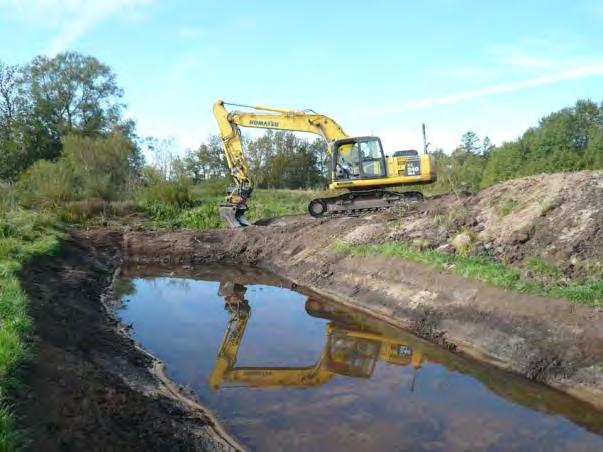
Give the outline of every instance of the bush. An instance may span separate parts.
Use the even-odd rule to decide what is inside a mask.
[[[143,189],[140,195],[140,200],[146,205],[162,204],[165,205],[172,205],[179,208],[185,207],[191,205],[191,200],[189,186],[186,181],[160,181]]]
[[[209,179],[203,180],[193,186],[192,190],[196,197],[225,197],[227,189],[232,183],[228,178],[211,178]]]
[[[183,211],[176,219],[175,222],[177,226],[192,229],[214,229],[223,227],[223,225],[219,215],[218,204],[217,202],[207,202],[195,208]]]
[[[13,185],[9,183],[5,183],[0,181],[0,212],[11,210],[16,206],[17,202],[17,194],[15,189]]]
[[[50,207],[55,206],[62,202],[71,200],[74,196],[74,180],[71,168],[62,161],[54,162],[50,162],[46,160],[39,160],[27,169],[21,176],[16,185],[20,201],[24,206],[31,207],[37,206],[46,207]]]
[[[132,150],[132,145],[129,139],[120,134],[114,133],[102,138],[94,139],[77,135],[68,135],[63,140],[63,158],[72,169],[75,182],[78,188],[78,194],[84,197],[94,197],[103,199],[108,201],[120,198],[123,194],[130,178],[129,156]]]

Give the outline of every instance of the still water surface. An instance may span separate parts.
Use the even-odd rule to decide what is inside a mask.
[[[116,313],[124,324],[132,324],[132,336],[146,349],[165,362],[169,377],[179,384],[190,387],[202,403],[214,412],[228,430],[250,450],[507,450],[603,450],[603,415],[564,395],[433,346],[383,322],[320,298],[278,286],[279,280],[272,275],[223,267],[205,268],[187,278],[171,276],[141,276],[149,270],[132,270],[119,283],[123,303]]]

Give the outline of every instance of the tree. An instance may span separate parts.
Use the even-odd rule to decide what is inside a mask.
[[[462,135],[461,142],[461,148],[467,152],[472,153],[479,153],[480,147],[480,140],[476,133],[471,131],[467,131]]]
[[[19,68],[16,66],[10,66],[4,65],[0,60],[0,139],[7,140],[11,139],[14,123],[18,116],[22,107],[22,102],[19,95]]]
[[[184,165],[186,172],[189,176],[192,182],[196,184],[204,178],[203,167],[201,163],[200,158],[201,148],[198,152],[191,149],[187,149],[185,156],[183,160]]]
[[[487,164],[481,186],[484,187],[503,180],[545,172],[572,171],[603,168],[603,105],[599,105],[589,100],[579,100],[573,107],[560,110],[543,117],[537,126],[529,129],[517,140],[505,143],[491,152]]]
[[[106,200],[115,200],[124,192],[131,175],[130,167],[128,161],[131,151],[131,143],[129,139],[118,133],[113,133],[99,138],[92,138],[79,135],[69,135],[64,138],[64,154],[60,161],[66,163],[72,171],[75,185],[83,197],[99,197]]]
[[[26,80],[35,114],[46,127],[62,136],[74,132],[90,136],[108,133],[119,123],[123,106],[120,102],[123,92],[117,85],[115,75],[108,66],[99,62],[96,58],[73,52],[64,52],[52,58],[37,56],[26,69]]]
[[[213,177],[222,177],[229,173],[228,167],[223,149],[222,140],[217,135],[211,135],[208,140],[208,142],[201,145],[198,152],[199,158],[199,164],[202,169],[203,178],[205,179]]]
[[[101,63],[95,58],[68,51],[51,58],[40,56],[24,67],[0,65],[0,179],[14,180],[25,169],[39,159],[56,160],[61,154],[63,138],[70,134],[76,134],[92,137],[100,137],[117,132],[130,140],[130,153],[129,166],[139,174],[144,161],[138,144],[133,121],[122,121],[121,114],[123,106],[120,102],[122,90],[117,86],[115,76],[109,67]]]
[[[481,150],[481,154],[487,157],[489,156],[489,155],[495,147],[491,140],[488,136],[485,136],[483,140],[482,141]]]

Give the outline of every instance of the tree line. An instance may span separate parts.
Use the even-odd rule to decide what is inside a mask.
[[[460,145],[449,154],[439,149],[434,152],[437,161],[438,173],[438,182],[430,189],[435,192],[445,192],[459,190],[476,191],[498,182],[535,174],[594,169],[603,169],[603,103],[598,104],[590,100],[578,100],[574,106],[561,109],[542,118],[537,125],[529,129],[518,139],[494,147],[487,137],[482,140],[473,132],[467,132],[462,137]]]
[[[131,187],[166,181],[197,183],[208,179],[225,178],[228,173],[220,137],[212,135],[196,149],[187,151],[181,158],[169,151],[174,144],[157,138],[137,136],[135,122],[124,118],[123,89],[118,85],[112,69],[93,57],[66,51],[52,58],[41,56],[22,66],[0,65],[0,181],[17,181],[34,193],[37,186],[41,197],[48,192],[57,200],[91,197],[115,200]],[[439,148],[433,152],[438,166],[439,182],[426,189],[433,192],[461,190],[474,191],[497,182],[541,172],[571,171],[603,168],[603,105],[589,100],[579,100],[575,105],[547,115],[516,140],[494,146],[487,136],[482,139],[474,132],[466,132],[455,149],[448,153]],[[256,138],[243,136],[244,146],[254,184],[261,188],[322,188],[328,180],[329,155],[323,139],[308,140],[289,132],[268,130]],[[156,156],[155,162],[144,162],[143,147]]]

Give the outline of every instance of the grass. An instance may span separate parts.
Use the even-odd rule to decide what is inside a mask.
[[[16,450],[22,437],[15,428],[15,421],[10,401],[9,395],[19,384],[18,374],[20,366],[31,356],[27,340],[32,325],[27,310],[27,297],[22,289],[17,275],[23,263],[35,255],[50,254],[57,250],[59,232],[53,226],[54,222],[52,216],[19,210],[0,210],[0,450]]]
[[[338,242],[333,245],[336,251],[354,255],[361,255],[376,254],[401,257],[400,258],[423,263],[441,271],[449,271],[467,278],[475,279],[495,286],[516,291],[560,298],[591,306],[603,306],[603,281],[598,281],[586,284],[563,286],[552,284],[546,285],[541,283],[523,280],[519,268],[498,263],[482,257],[452,255],[432,250],[425,250],[421,251],[401,243],[353,245],[342,242]],[[542,262],[537,264],[542,266]],[[549,271],[549,267],[544,267]]]
[[[504,217],[511,213],[517,205],[517,201],[516,201],[512,199],[508,199],[503,202],[502,206],[500,206],[498,213],[499,217]]]
[[[539,275],[551,278],[557,278],[562,276],[562,272],[556,265],[541,258],[534,257],[526,260],[526,267],[533,271],[535,273]]]
[[[199,230],[221,228],[225,227],[220,218],[218,207],[225,197],[223,193],[217,193],[214,189],[205,191],[203,186],[196,187],[192,192],[191,205],[186,207],[178,207],[170,204],[154,203],[144,206],[145,211],[152,222],[152,226],[164,227],[195,229]],[[249,210],[245,216],[252,222],[261,219],[293,214],[301,214],[307,212],[307,206],[309,201],[320,193],[312,190],[293,190],[255,189],[248,202]]]

